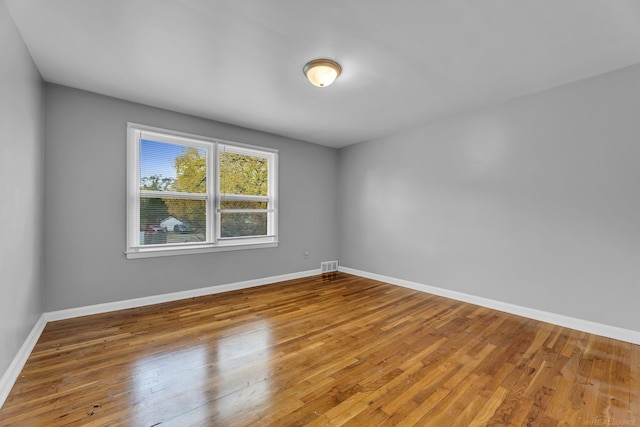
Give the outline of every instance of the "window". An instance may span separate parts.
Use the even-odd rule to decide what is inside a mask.
[[[277,246],[277,151],[129,123],[127,140],[128,150],[127,258],[135,258]]]

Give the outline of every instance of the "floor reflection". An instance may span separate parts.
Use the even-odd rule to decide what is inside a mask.
[[[272,339],[272,333],[269,321],[261,321],[247,326],[246,330],[234,334],[220,339],[217,346],[217,359],[219,387],[216,402],[216,411],[221,420],[230,420],[242,411],[263,406],[271,397],[270,383],[268,379],[270,375]]]
[[[208,376],[208,356],[206,346],[199,345],[176,351],[147,357],[136,361],[133,375],[135,399],[132,403],[135,408],[134,418],[143,424],[152,425],[170,420],[188,412],[195,416],[197,412],[201,412],[201,419],[205,419],[207,403],[206,384]]]
[[[272,346],[272,333],[269,321],[260,321],[231,331],[226,331],[227,335],[171,352],[146,357],[135,361],[133,373],[133,419],[140,425],[154,425],[158,423],[165,425],[197,425],[201,423],[232,422],[234,418],[250,410],[259,411],[271,397],[269,377]]]

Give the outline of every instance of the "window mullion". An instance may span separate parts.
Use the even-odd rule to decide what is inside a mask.
[[[268,234],[277,236],[278,232],[278,202],[277,185],[276,185],[278,178],[278,157],[274,155],[269,155],[268,192],[269,196],[268,207],[272,212],[269,213],[268,228]]]
[[[209,169],[211,171],[210,182],[211,183],[208,187],[209,196],[210,196],[208,207],[210,211],[207,216],[207,220],[209,221],[209,238],[215,245],[220,235],[219,231],[220,225],[220,218],[219,213],[220,206],[219,187],[220,183],[219,176],[219,143],[214,143],[212,149],[212,155],[210,156]]]
[[[140,199],[139,195],[140,187],[140,170],[139,166],[140,150],[139,145],[140,131],[132,128],[128,128],[129,133],[127,142],[129,151],[128,156],[128,166],[127,170],[129,175],[128,179],[129,189],[129,196],[127,200],[127,210],[130,214],[129,219],[127,222],[128,227],[127,231],[128,247],[135,247],[140,246],[139,230],[140,228]]]
[[[140,197],[151,198],[164,198],[179,199],[202,200],[207,200],[209,194],[205,193],[198,193],[176,192],[166,191],[144,190],[140,190]]]
[[[267,202],[271,201],[269,196],[246,195],[236,194],[220,194],[221,200],[226,201],[248,201]]]
[[[228,209],[219,209],[218,212],[225,213],[268,213],[275,212],[275,210],[273,209],[240,209],[230,208]]]

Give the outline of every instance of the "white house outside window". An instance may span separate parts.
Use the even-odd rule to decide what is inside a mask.
[[[257,147],[129,123],[128,128],[128,178],[127,229],[127,258],[133,258],[277,246],[277,150]]]

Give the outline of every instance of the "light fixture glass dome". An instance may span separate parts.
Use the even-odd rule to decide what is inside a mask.
[[[330,86],[341,73],[341,66],[334,61],[326,59],[317,59],[307,63],[303,69],[304,73],[309,81],[314,85],[318,87],[323,87]]]

